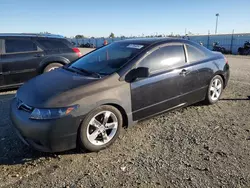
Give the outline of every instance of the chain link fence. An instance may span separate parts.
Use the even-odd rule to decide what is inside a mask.
[[[238,54],[238,50],[240,47],[244,47],[244,44],[248,41],[250,41],[250,33],[245,33],[247,34],[232,34],[214,35],[208,35],[194,36],[190,36],[189,39],[198,43],[202,43],[203,45],[204,46],[211,50],[213,50],[214,46],[214,43],[218,43],[218,46],[223,47],[227,50],[232,52],[232,54]]]
[[[183,36],[179,36],[181,37],[201,44],[211,50],[213,50],[214,46],[214,43],[217,43],[218,46],[224,48],[233,54],[238,54],[238,50],[240,47],[244,47],[244,45],[246,41],[250,41],[250,33],[246,33],[242,34],[228,34],[208,35],[201,35]],[[116,41],[127,39],[129,39],[130,38],[122,37],[118,37],[116,38],[90,38],[76,39],[77,38],[69,39],[67,40],[71,41],[75,46],[82,47],[93,47],[97,48],[103,46],[105,40],[109,43]],[[249,49],[249,56],[250,54],[250,47]],[[87,45],[90,44],[90,46]]]

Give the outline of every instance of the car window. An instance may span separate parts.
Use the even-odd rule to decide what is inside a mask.
[[[159,70],[164,70],[177,67],[185,64],[185,58],[184,49],[183,45],[171,45],[173,46],[168,46],[162,47],[156,50],[146,57],[141,61],[139,66],[142,67],[148,67],[151,73],[154,72],[161,71]]]
[[[145,44],[136,44],[128,42],[115,42],[113,43],[108,45],[104,47],[98,49],[84,56],[78,60],[73,63],[70,67],[75,67],[83,69],[101,74],[111,74],[115,72],[125,65],[128,61],[139,53],[145,48],[149,45]]]
[[[64,42],[63,40],[56,40],[50,39],[52,40],[46,39],[37,39],[37,42],[41,44],[44,48],[48,49],[63,48],[69,48],[69,46],[65,43],[68,41]]]
[[[199,49],[190,45],[186,45],[187,52],[189,61],[189,62],[193,63],[191,62],[196,62],[202,60],[206,57],[206,53]]]
[[[15,53],[22,52],[37,51],[37,47],[35,43],[32,43],[34,42],[28,39],[6,39],[5,42],[5,49],[6,53]]]

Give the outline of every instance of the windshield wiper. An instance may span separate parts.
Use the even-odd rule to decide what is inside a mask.
[[[74,67],[71,67],[84,73],[86,73],[92,75],[94,75],[99,78],[101,78],[101,75],[99,73],[90,71],[88,70],[76,67],[72,66]]]

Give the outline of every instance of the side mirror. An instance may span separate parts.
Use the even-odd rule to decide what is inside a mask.
[[[132,82],[138,78],[145,78],[149,76],[149,69],[145,67],[139,67],[135,69],[132,69],[125,77],[125,81],[130,82]]]

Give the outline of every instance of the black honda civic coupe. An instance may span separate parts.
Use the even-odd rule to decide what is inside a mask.
[[[58,152],[78,147],[83,150],[98,151],[111,145],[118,138],[121,128],[130,126],[141,120],[157,114],[183,107],[202,101],[212,105],[218,101],[229,80],[229,66],[225,57],[220,53],[211,51],[193,42],[182,39],[166,38],[156,39],[133,39],[116,42],[98,49],[63,67],[36,77],[24,84],[18,91],[11,105],[11,118],[17,133],[23,142],[38,150],[48,152]]]

